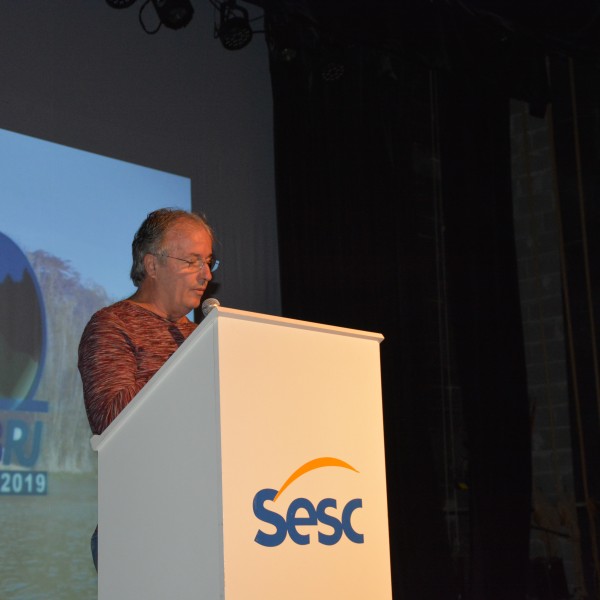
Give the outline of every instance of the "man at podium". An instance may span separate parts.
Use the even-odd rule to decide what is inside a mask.
[[[82,378],[85,407],[92,432],[99,435],[108,426],[193,331],[196,326],[186,315],[199,306],[213,272],[218,265],[213,256],[213,232],[205,219],[197,214],[177,209],[165,208],[150,212],[133,238],[131,278],[137,290],[131,297],[104,308],[94,314],[84,330],[80,343],[78,367]],[[94,563],[97,569],[97,528],[92,537],[92,552]]]

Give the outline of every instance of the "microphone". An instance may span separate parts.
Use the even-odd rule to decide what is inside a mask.
[[[206,317],[214,307],[219,306],[220,306],[220,303],[218,299],[214,298],[207,298],[202,304],[201,309],[204,316]]]

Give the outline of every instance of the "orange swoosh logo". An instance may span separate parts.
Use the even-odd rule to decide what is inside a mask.
[[[301,476],[312,470],[323,467],[340,467],[349,469],[358,473],[359,471],[343,460],[331,457],[322,457],[320,458],[314,459],[306,463],[293,472],[292,474],[281,487],[273,500],[275,502],[278,498],[288,486]]]

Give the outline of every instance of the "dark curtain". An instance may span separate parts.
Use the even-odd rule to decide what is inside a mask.
[[[443,113],[442,159],[443,187],[446,204],[446,237],[449,259],[449,305],[455,336],[455,344],[468,447],[471,542],[470,597],[483,600],[511,600],[525,597],[528,565],[531,494],[530,434],[525,365],[513,231],[510,172],[509,98],[495,86],[476,84],[469,79],[445,76],[441,102]]]
[[[553,86],[552,118],[556,165],[556,188],[561,228],[565,323],[567,337],[571,431],[574,461],[575,485],[584,580],[590,598],[600,597],[600,525],[598,515],[600,500],[600,471],[597,466],[600,453],[600,363],[599,359],[600,303],[600,239],[597,233],[600,227],[600,73],[595,65],[579,64],[563,57],[553,57],[549,64]]]
[[[284,316],[381,332],[385,337],[381,350],[393,585],[395,598],[424,600],[465,597],[482,600],[525,598],[530,504],[530,464],[528,411],[511,214],[507,94],[455,81],[419,62],[355,45],[347,56],[342,79],[325,82],[318,67],[318,55],[309,51],[284,52],[287,40],[277,40],[277,23],[271,23],[270,47],[273,90],[277,197],[283,309]],[[457,556],[451,554],[444,511],[448,496],[440,461],[443,412],[443,372],[452,367],[463,398],[465,453],[469,460],[468,479],[470,548],[463,578]],[[441,326],[449,325],[451,344],[443,345]]]

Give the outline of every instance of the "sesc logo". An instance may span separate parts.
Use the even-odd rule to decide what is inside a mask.
[[[297,479],[308,472],[321,467],[339,467],[349,469],[358,473],[356,469],[347,463],[337,458],[325,457],[312,460],[300,467],[288,478],[279,491],[267,488],[261,490],[254,496],[253,509],[256,518],[276,528],[274,533],[266,533],[260,528],[255,537],[255,542],[265,547],[276,547],[283,543],[288,535],[293,542],[299,545],[306,545],[316,538],[319,543],[325,545],[336,545],[344,535],[350,541],[357,544],[364,544],[364,535],[356,531],[352,524],[353,513],[362,506],[362,499],[358,498],[351,500],[342,507],[338,507],[338,502],[332,498],[324,498],[315,505],[309,499],[300,497],[291,502],[286,512],[285,516],[265,506],[267,502],[275,503],[286,488]],[[298,532],[298,526],[317,527],[316,534]],[[319,525],[325,526],[324,530]]]

